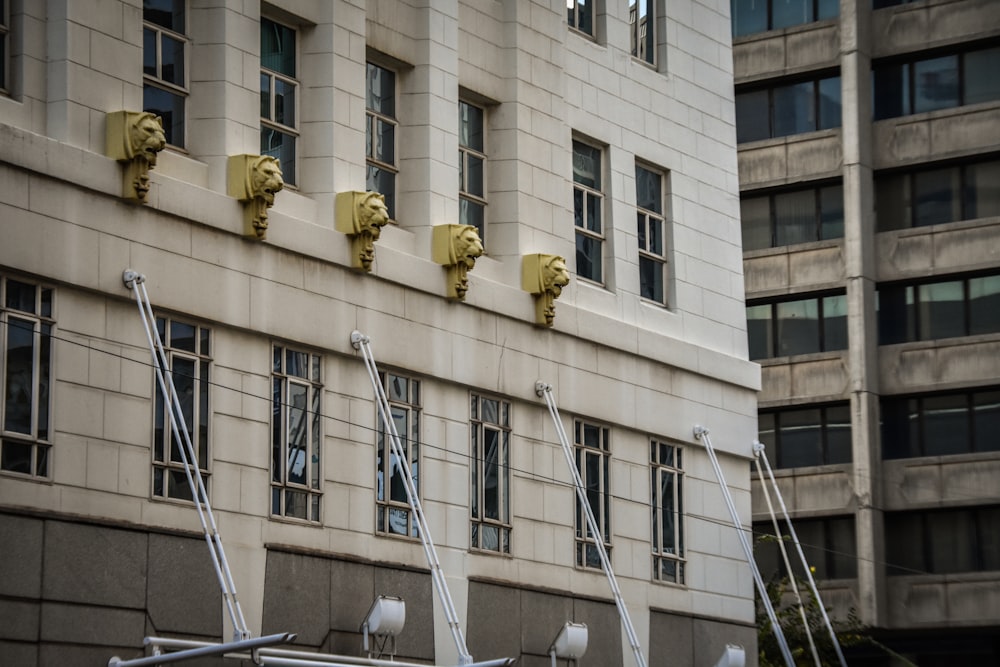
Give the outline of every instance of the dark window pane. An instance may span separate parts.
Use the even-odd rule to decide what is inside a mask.
[[[143,74],[150,76],[157,76],[156,61],[156,41],[157,33],[153,30],[146,28],[143,31]]]
[[[459,224],[473,225],[477,229],[481,240],[485,240],[484,215],[485,210],[483,205],[461,197],[460,202],[460,213]]]
[[[596,282],[602,282],[602,241],[580,233],[576,233],[576,251],[577,275]]]
[[[36,378],[34,374],[34,322],[22,320],[11,317],[7,323],[7,342],[5,351],[6,363],[6,371],[3,379],[5,388],[3,430],[32,436],[32,407],[36,386]]]
[[[295,30],[261,17],[260,27],[261,41],[261,53],[260,58],[261,66],[270,70],[292,77],[296,75]]]
[[[766,89],[752,92],[738,93],[735,97],[736,118],[737,130],[737,142],[742,143],[770,138],[771,134],[769,119],[769,93]]]
[[[933,538],[925,541],[930,553],[930,571],[937,574],[942,574],[973,571],[977,569],[976,560],[976,540],[974,518],[971,510],[935,512],[928,513],[926,518],[928,535]]]
[[[143,0],[143,20],[182,34],[185,32],[185,0]]]
[[[960,105],[959,88],[958,56],[952,55],[912,63],[914,92],[913,112],[918,113],[953,107]]]
[[[664,303],[663,287],[663,273],[664,263],[640,255],[639,263],[640,273],[640,293],[643,298],[649,299],[660,303]]]
[[[964,54],[964,95],[963,104],[973,104],[1000,99],[1000,46]]]
[[[822,299],[823,315],[823,351],[843,350],[848,348],[847,319],[847,304],[846,295],[829,296]]]
[[[827,129],[841,127],[841,80],[839,76],[820,80],[818,84],[819,91],[819,113],[817,121],[817,129]]]
[[[917,403],[911,399],[884,399],[881,404],[881,430],[883,458],[887,460],[914,457],[920,455],[919,442],[916,431],[912,424],[918,422],[919,415],[916,411]]]
[[[769,303],[764,305],[750,306],[746,307],[749,349],[750,360],[769,358],[773,355],[773,340],[772,307]]]
[[[814,20],[812,10],[812,0],[771,0],[772,12],[772,28],[778,29],[810,22]]]
[[[875,66],[873,73],[874,105],[874,116],[877,120],[907,115],[911,113],[908,90],[909,65],[905,63],[887,64]]]
[[[395,161],[395,125],[380,119],[373,119],[374,126],[376,131],[373,157],[384,163],[394,165]]]
[[[385,197],[385,202],[390,219],[395,219],[395,173],[381,169],[372,165],[368,165],[366,179],[366,190],[380,192]]]
[[[820,188],[820,240],[844,238],[843,186],[837,185]]]
[[[296,92],[296,85],[283,80],[274,78],[274,121],[293,128],[296,124],[295,98]]]
[[[484,148],[483,131],[483,111],[479,107],[460,101],[459,105],[460,127],[460,145],[482,152]]]
[[[395,117],[395,74],[391,71],[368,62],[367,67],[366,107],[372,110],[390,117]]]
[[[801,520],[793,523],[794,527],[808,565],[814,568],[814,576],[818,579],[826,579],[831,577],[827,565],[824,520]],[[805,578],[801,560],[793,557],[795,549],[788,543],[785,548],[788,549],[793,571],[799,577]]]
[[[192,353],[196,351],[195,347],[196,341],[195,334],[196,328],[190,324],[174,321],[170,321],[170,347],[175,349],[187,351]]]
[[[914,226],[939,224],[961,219],[959,172],[957,168],[944,169],[918,172],[913,174]]]
[[[820,351],[820,343],[818,309],[818,302],[814,299],[800,301],[786,302],[776,304],[776,326],[778,349],[778,356],[812,353]]]
[[[184,97],[154,86],[146,85],[143,91],[143,110],[153,113],[161,118],[164,132],[168,144],[182,148],[184,144]]]
[[[775,223],[775,246],[783,246],[807,242],[817,240],[816,219],[816,196],[814,190],[808,190],[774,195]]]
[[[273,128],[261,127],[261,155],[274,157],[279,160],[284,182],[293,185],[296,181],[295,166],[295,137]]]
[[[573,170],[574,182],[581,184],[596,190],[601,190],[601,154],[600,149],[579,142],[573,141]]]
[[[826,520],[828,540],[826,544],[828,550],[827,555],[829,566],[828,578],[855,578],[857,574],[857,552],[855,536],[855,526],[853,517]]]
[[[944,455],[965,453],[971,451],[970,440],[968,399],[966,395],[958,395],[925,397],[922,402],[924,425],[924,454],[928,456]]]
[[[996,507],[978,509],[978,538],[980,545],[980,569],[986,571],[993,571],[1000,570],[1000,508]]]
[[[32,459],[33,445],[10,440],[3,440],[0,452],[0,469],[13,472],[17,472],[27,474],[32,474]]]
[[[817,129],[814,93],[816,83],[809,81],[774,88],[774,136],[778,137],[811,131]]]
[[[974,335],[1000,332],[1000,275],[969,279],[969,301],[968,305],[970,324],[969,334]]]
[[[1000,451],[1000,391],[990,391],[973,394],[973,423],[974,451]]]
[[[636,190],[637,206],[646,210],[659,214],[663,214],[663,206],[661,192],[661,184],[662,178],[660,174],[636,166]]]
[[[920,514],[912,513],[888,513],[885,518],[885,535],[887,570],[887,575],[908,575],[919,574],[927,572],[924,554],[923,522]]]
[[[768,248],[772,246],[770,215],[770,197],[761,197],[745,198],[741,200],[741,219],[743,250],[747,251]]]
[[[851,416],[849,406],[834,406],[826,408],[827,429],[826,433],[827,445],[825,463],[832,464],[850,463],[852,459],[852,445]]]
[[[731,0],[732,22],[732,32],[734,37],[765,31],[768,29],[767,4],[764,0]]]
[[[918,286],[920,330],[922,340],[932,340],[966,335],[963,281],[953,281],[927,284]]]
[[[167,82],[180,86],[185,86],[185,80],[184,43],[168,36],[163,35],[161,41],[161,67],[160,78]]]
[[[995,216],[1000,216],[1000,161],[993,161],[965,166],[964,219],[972,219]]]
[[[839,0],[818,0],[817,5],[817,11],[816,20],[822,20],[839,16]]]
[[[36,286],[31,284],[23,283],[13,280],[7,280],[6,307],[12,309],[32,314],[36,314]]]
[[[880,175],[875,178],[876,231],[881,232],[907,228],[911,226],[911,220],[909,196],[909,174],[897,174],[895,175]]]
[[[760,413],[758,417],[758,439],[764,445],[766,454],[770,463],[774,466],[778,465],[778,460],[775,449],[776,443],[775,425],[776,415],[773,413]]]
[[[910,286],[890,285],[879,287],[877,295],[879,344],[884,345],[906,342],[916,340],[915,311],[913,307],[913,295],[914,287]]]
[[[820,413],[819,409],[785,411],[779,415],[779,451],[778,468],[791,468],[823,464]]]

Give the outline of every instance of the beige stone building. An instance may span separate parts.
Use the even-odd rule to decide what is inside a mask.
[[[732,1],[739,165],[750,356],[761,363],[760,433],[828,600],[842,615],[853,606],[880,639],[919,665],[995,664],[1000,660],[1000,300],[1000,9],[994,0],[796,0]],[[770,530],[766,505],[757,479],[753,480],[755,529]],[[885,658],[857,656],[850,664],[887,664]],[[761,553],[773,572],[775,553]]]
[[[464,658],[434,575],[441,571],[469,653],[479,661],[510,657],[527,667],[550,665],[549,648],[566,621],[588,625],[588,649],[579,666],[635,665],[635,650],[600,565],[598,541],[608,553],[642,655],[649,665],[714,665],[728,643],[741,645],[756,664],[752,581],[706,452],[692,434],[697,423],[710,429],[744,526],[751,526],[749,457],[757,418],[760,367],[747,357],[729,6],[723,1],[564,2],[560,0],[274,0],[6,0],[0,3],[0,373],[0,664],[20,666],[95,665],[142,656],[144,636],[227,643],[236,632],[298,634],[288,650],[364,656],[360,626],[376,595],[403,598],[407,618],[394,650],[397,660],[453,666]],[[180,408],[161,396],[136,294],[147,291]],[[588,532],[547,400],[557,407],[599,530]],[[189,442],[217,528],[204,535],[181,453]],[[404,467],[376,407],[376,382],[385,392],[422,511],[407,503]],[[824,280],[843,289],[840,244],[822,249]],[[821,175],[840,177],[839,133],[812,140],[832,146]],[[209,554],[224,555],[234,584],[223,594]],[[368,338],[380,375],[369,376],[354,331]],[[421,515],[437,550],[437,570],[417,536]],[[958,234],[973,252],[989,252],[969,239],[989,228],[964,224]],[[850,175],[870,169],[868,158],[850,158]],[[839,356],[817,363],[854,369]],[[859,370],[861,397],[874,396]]]

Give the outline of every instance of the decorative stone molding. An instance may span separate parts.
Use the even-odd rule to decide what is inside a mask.
[[[149,187],[149,170],[155,166],[158,154],[166,145],[166,141],[161,118],[150,112],[123,111],[109,112],[106,116],[106,155],[125,164],[123,180],[123,198],[145,203]]]
[[[535,323],[547,326],[552,326],[554,322],[555,312],[554,300],[560,296],[562,288],[569,284],[569,274],[563,257],[557,255],[541,254],[531,254],[522,256],[522,289],[535,295]]]
[[[370,272],[375,255],[374,243],[379,239],[381,228],[389,222],[389,217],[383,194],[372,191],[345,191],[337,194],[335,198],[335,229],[351,237],[352,245],[351,249],[352,267]]]
[[[229,156],[227,167],[227,184],[228,194],[245,203],[244,210],[244,237],[255,240],[265,240],[268,226],[268,210],[273,204],[276,193],[283,189],[284,183],[279,159],[269,156],[241,154]]]
[[[475,225],[447,224],[433,227],[432,246],[432,259],[447,268],[447,297],[464,301],[468,286],[467,272],[474,268],[476,259],[483,254],[484,248]]]

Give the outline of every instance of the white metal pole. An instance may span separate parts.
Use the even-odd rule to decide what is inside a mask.
[[[376,397],[377,409],[385,427],[392,451],[399,461],[403,470],[402,479],[408,502],[418,523],[418,531],[440,600],[459,655],[460,665],[468,665],[472,663],[472,657],[467,648],[454,605],[436,551],[417,492],[413,484],[407,456],[401,444],[391,413],[391,409],[378,375],[378,371],[370,345],[370,338],[355,330],[351,335],[351,344],[357,350],[361,351]]]
[[[842,667],[848,667],[840,644],[824,606],[811,571],[808,566],[798,538],[772,471],[763,445],[758,442],[754,442],[754,451],[758,458],[763,461],[770,481],[774,489],[779,505],[800,558],[803,564],[808,582],[829,633],[839,661]]]
[[[710,439],[708,429],[697,424],[694,428],[694,438],[702,441],[718,479],[725,503],[731,515],[740,542],[743,549],[769,619],[772,625],[772,629],[787,667],[795,667],[794,661],[770,600],[755,560],[751,546],[745,534],[736,509]]]
[[[583,483],[576,466],[571,448],[552,394],[552,386],[539,380],[535,385],[536,394],[544,398],[553,421],[574,483],[578,500],[584,509],[589,531],[593,535],[596,548],[611,589],[637,665],[641,667],[646,667],[646,662],[615,576],[603,542],[603,537],[587,498]]]

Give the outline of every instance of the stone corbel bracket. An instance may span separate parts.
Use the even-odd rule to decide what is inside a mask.
[[[149,188],[149,170],[155,166],[158,154],[166,145],[166,141],[161,118],[150,112],[123,111],[109,112],[106,116],[106,132],[105,151],[107,156],[125,164],[123,179],[123,198],[145,204]]]
[[[535,296],[535,323],[549,327],[553,326],[555,314],[555,299],[559,297],[563,287],[569,284],[569,275],[564,258],[558,255],[542,254],[530,254],[522,256],[522,289]]]
[[[229,156],[227,164],[227,194],[244,202],[243,237],[255,240],[265,240],[268,226],[268,210],[273,204],[276,193],[283,189],[284,183],[279,160],[270,156],[242,154]]]
[[[375,242],[379,239],[382,227],[390,221],[383,194],[372,191],[346,191],[337,194],[335,198],[335,229],[351,237],[351,259],[353,268],[369,272],[375,257]]]
[[[447,297],[463,301],[468,290],[467,272],[474,268],[476,259],[483,254],[484,249],[476,227],[471,225],[453,224],[433,226],[432,245],[432,261],[447,267]]]

